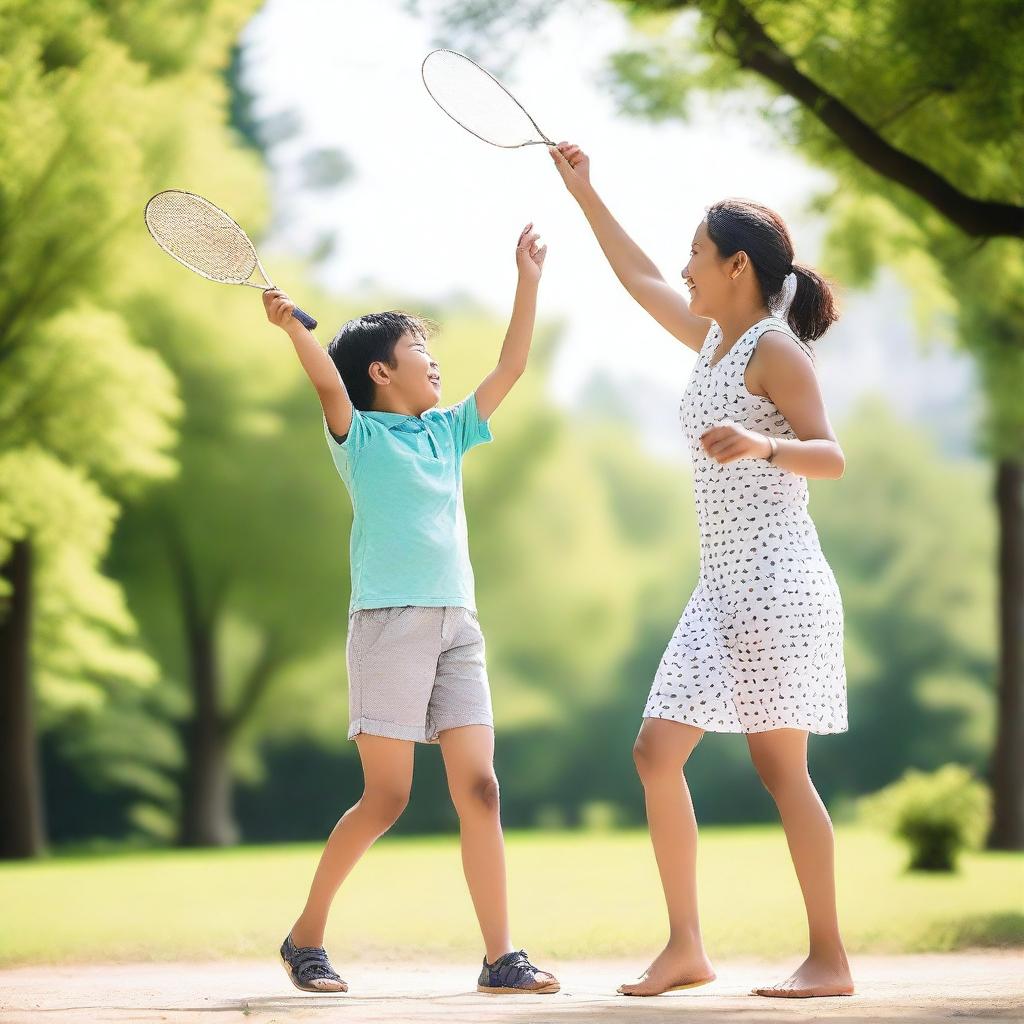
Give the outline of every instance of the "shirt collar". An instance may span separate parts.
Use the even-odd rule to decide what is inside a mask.
[[[366,411],[364,415],[373,418],[391,430],[401,430],[409,432],[418,432],[426,429],[422,418],[414,416],[383,411]]]

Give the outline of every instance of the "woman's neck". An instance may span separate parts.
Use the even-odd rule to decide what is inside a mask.
[[[720,344],[720,351],[726,351],[730,348],[755,324],[771,316],[771,311],[762,304],[741,308],[733,308],[724,313],[721,318],[714,317],[722,333],[722,340]]]

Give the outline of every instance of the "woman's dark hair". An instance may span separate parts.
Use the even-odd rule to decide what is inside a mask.
[[[829,283],[810,267],[794,263],[794,247],[786,225],[779,215],[763,205],[744,199],[728,199],[716,203],[708,209],[706,217],[707,233],[724,259],[742,250],[749,258],[761,288],[766,305],[773,309],[781,295],[785,279],[792,270],[796,275],[796,293],[787,315],[788,323],[798,337],[804,340],[817,340],[839,318],[838,309]]]
[[[327,351],[339,373],[354,407],[363,411],[372,409],[375,387],[369,375],[369,367],[375,362],[383,362],[394,369],[396,365],[394,354],[396,345],[404,334],[411,333],[427,341],[436,331],[436,326],[429,320],[399,311],[387,311],[367,314],[349,321],[342,326],[328,346]]]

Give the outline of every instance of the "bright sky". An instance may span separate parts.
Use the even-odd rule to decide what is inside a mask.
[[[524,223],[533,220],[550,246],[540,297],[540,316],[562,320],[566,335],[551,382],[556,399],[570,403],[596,374],[604,374],[646,397],[634,414],[652,445],[666,454],[680,451],[676,407],[694,357],[637,308],[614,279],[576,205],[564,190],[543,146],[509,151],[486,145],[449,120],[426,93],[419,73],[423,56],[436,45],[433,24],[409,13],[398,0],[270,0],[246,30],[246,83],[256,93],[259,117],[294,112],[302,124],[300,134],[271,151],[278,228],[275,242],[301,251],[311,237],[336,231],[339,247],[323,268],[326,284],[349,293],[366,288],[435,302],[449,295],[470,295],[506,316],[515,286],[514,244]],[[782,145],[757,118],[717,110],[700,112],[693,124],[652,124],[620,114],[599,79],[611,54],[629,39],[625,18],[610,4],[574,5],[548,22],[504,80],[549,136],[578,142],[592,157],[592,179],[615,214],[673,282],[687,258],[690,238],[707,205],[724,195],[749,195],[777,209],[791,225],[800,259],[814,261],[821,227],[803,212],[808,199],[828,181]],[[847,299],[847,320],[823,342],[822,379],[834,416],[865,390],[883,390],[929,420],[941,419],[951,403],[962,421],[967,367],[944,351],[919,356],[906,323],[892,324],[893,311],[906,320],[906,302],[900,290],[891,284],[872,297]],[[310,193],[298,187],[297,157],[319,147],[341,148],[355,165],[355,178],[334,193]],[[481,343],[500,346],[499,335]],[[889,319],[878,316],[879,300]],[[899,349],[894,363],[889,342]]]

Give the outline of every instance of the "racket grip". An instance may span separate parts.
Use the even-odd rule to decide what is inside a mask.
[[[318,326],[318,321],[297,306],[294,306],[292,315],[310,331],[314,330]]]

